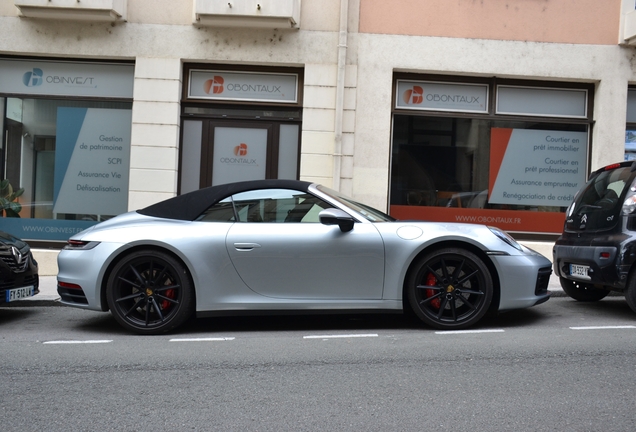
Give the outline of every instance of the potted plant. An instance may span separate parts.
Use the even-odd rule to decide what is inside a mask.
[[[8,179],[4,179],[0,181],[0,217],[4,216],[9,217],[20,217],[19,212],[23,209],[20,203],[16,201],[24,192],[23,188],[14,191]]]

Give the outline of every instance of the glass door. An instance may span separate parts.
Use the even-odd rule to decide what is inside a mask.
[[[216,122],[210,122],[209,129],[209,136],[207,148],[208,156],[208,168],[211,168],[211,172],[206,173],[209,179],[211,174],[211,185],[216,185],[240,181],[268,179],[268,168],[271,164],[271,157],[272,125],[268,124],[227,126]]]
[[[299,174],[300,134],[300,124],[296,122],[245,120],[188,119],[183,122],[182,144],[180,159],[180,180],[179,193],[182,194],[205,187],[233,182],[266,179],[297,179]]]

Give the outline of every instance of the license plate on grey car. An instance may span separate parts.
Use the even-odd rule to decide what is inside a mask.
[[[570,264],[570,274],[572,277],[582,279],[589,280],[591,279],[588,273],[589,273],[589,266],[580,265],[574,264]]]

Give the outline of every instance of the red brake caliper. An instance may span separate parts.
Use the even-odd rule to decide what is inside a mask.
[[[433,273],[428,273],[426,279],[425,286],[433,286],[437,285],[437,279]],[[435,298],[430,303],[434,308],[439,309],[441,305],[440,298]],[[437,294],[436,290],[430,289],[426,289],[426,297],[429,298]]]
[[[173,299],[176,297],[176,293],[174,289],[169,289],[165,291],[165,296],[171,299]],[[168,300],[164,300],[161,302],[161,306],[162,310],[164,310],[168,309],[171,304]]]

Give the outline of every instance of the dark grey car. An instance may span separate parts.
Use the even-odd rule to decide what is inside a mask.
[[[573,202],[567,210],[563,233],[556,242],[553,251],[553,262],[555,274],[559,276],[562,287],[569,296],[580,301],[598,301],[613,291],[624,293],[627,301],[631,308],[636,312],[636,163],[631,161],[609,165],[592,173],[588,182],[576,195]]]

